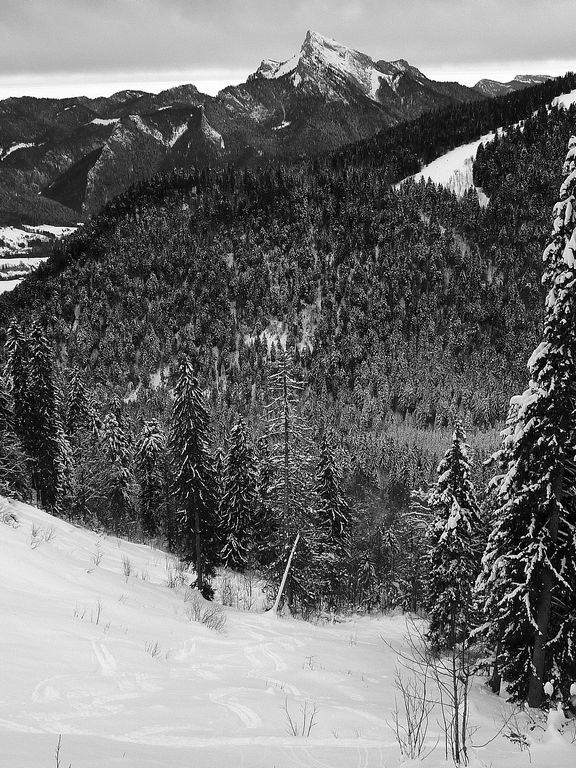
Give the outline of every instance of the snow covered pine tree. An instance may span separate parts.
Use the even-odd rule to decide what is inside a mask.
[[[478,546],[478,536],[480,528],[480,515],[474,488],[470,478],[470,463],[467,450],[466,435],[461,422],[456,421],[452,442],[438,468],[438,479],[428,498],[432,519],[427,535],[430,547],[428,555],[429,571],[427,585],[427,606],[430,617],[430,626],[427,636],[434,650],[451,649],[458,643],[466,642],[470,631],[473,608],[473,589],[480,565],[480,554]]]
[[[171,420],[170,447],[175,475],[174,484],[175,493],[183,507],[181,514],[182,550],[184,558],[194,562],[197,575],[197,587],[206,599],[211,599],[214,594],[207,578],[211,576],[218,561],[219,546],[217,533],[218,523],[216,508],[216,483],[212,456],[209,445],[210,433],[209,414],[204,402],[199,383],[190,360],[184,356],[180,363],[174,393],[175,398]]]
[[[246,569],[252,559],[251,554],[254,547],[254,525],[257,508],[257,470],[253,447],[248,442],[245,425],[241,417],[232,428],[230,435],[231,446],[227,461],[223,487],[223,494],[220,507],[220,522],[223,542],[222,551],[222,561],[228,567],[242,571]]]
[[[342,492],[342,483],[341,474],[337,466],[334,443],[330,431],[326,430],[321,443],[319,460],[317,465],[314,491],[317,499],[316,512],[320,525],[327,529],[329,540],[336,551],[342,555],[349,547],[349,530],[351,522],[350,508]]]
[[[326,429],[320,447],[320,454],[316,469],[314,491],[314,510],[318,531],[319,575],[322,580],[323,593],[331,608],[336,608],[339,598],[344,596],[346,583],[349,575],[346,570],[347,558],[350,553],[350,537],[351,515],[348,503],[342,492],[342,479],[337,463],[335,446],[330,430]]]
[[[39,323],[35,322],[28,338],[14,323],[9,327],[7,343],[14,404],[14,427],[28,457],[32,482],[39,504],[49,510],[57,511],[65,489],[67,469],[69,462],[69,447],[65,437],[59,415],[59,396],[54,379],[52,350]]]
[[[560,201],[554,205],[552,241],[544,252],[545,268],[543,282],[548,288],[543,339],[529,360],[530,386],[522,395],[512,398],[508,422],[503,434],[503,446],[497,455],[502,473],[493,482],[497,484],[500,503],[485,555],[478,589],[485,602],[485,635],[492,648],[497,650],[496,664],[512,698],[540,708],[545,702],[545,685],[550,682],[562,701],[567,704],[571,685],[576,678],[576,422],[576,207],[574,194],[576,183],[576,137],[571,137],[564,169],[565,179],[560,188]]]
[[[117,535],[124,530],[131,521],[135,504],[136,491],[135,480],[131,471],[131,449],[125,432],[115,413],[110,412],[105,415],[99,433],[100,442],[107,460],[104,473],[109,517],[108,523],[112,525],[113,529]]]
[[[165,435],[157,419],[145,421],[136,446],[136,464],[138,471],[140,486],[140,516],[143,533],[150,538],[158,533],[160,516],[159,512],[163,502],[163,488],[161,468],[161,458],[165,449],[166,441]]]

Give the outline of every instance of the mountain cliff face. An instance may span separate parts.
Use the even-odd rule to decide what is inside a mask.
[[[344,105],[363,97],[384,108],[400,120],[412,117],[429,107],[431,99],[437,107],[446,101],[469,101],[478,98],[472,90],[456,83],[439,83],[429,80],[424,74],[404,60],[388,62],[383,60],[375,61],[365,54],[346,47],[315,32],[309,31],[298,54],[284,63],[265,59],[256,72],[249,78],[249,82],[259,79],[274,80],[285,80],[301,93],[320,96],[328,102],[339,102]]]
[[[517,91],[546,81],[552,79],[549,75],[517,75],[514,79],[505,83],[490,79],[481,79],[473,88],[487,97],[493,97],[507,94],[513,91]]]
[[[192,85],[183,85],[154,95],[140,91],[123,91],[106,98],[35,99],[28,97],[0,101],[0,224],[49,222],[67,224],[95,213],[111,197],[156,171],[195,165],[250,164],[323,152],[372,135],[381,129],[418,116],[427,110],[485,97],[477,91],[454,83],[436,83],[403,60],[389,62],[372,58],[313,32],[308,32],[299,52],[287,62],[265,60],[245,84],[224,88],[215,98],[201,93]]]

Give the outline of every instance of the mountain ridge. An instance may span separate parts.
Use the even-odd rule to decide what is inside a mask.
[[[487,78],[482,79],[474,85],[474,89],[489,97],[501,95],[526,88],[553,79],[550,75],[516,75],[513,79],[507,82],[503,82]]]
[[[456,84],[434,82],[402,58],[394,62],[376,61],[369,56],[309,30],[297,55],[283,63],[267,60],[243,83],[222,89],[216,96],[201,93],[194,84],[183,84],[154,94],[128,88],[109,97],[52,99],[14,98],[0,101],[0,224],[15,225],[51,222],[69,224],[93,214],[115,194],[154,172],[198,165],[254,165],[315,155],[370,136],[384,127],[402,123],[432,109],[485,98],[475,90]],[[189,122],[174,148],[169,140],[186,122],[179,110],[189,111]]]
[[[94,214],[116,194],[156,172],[195,166],[258,165],[313,156],[377,135],[379,131],[414,119],[432,110],[485,99],[498,91],[498,86],[468,88],[458,83],[433,81],[405,59],[377,60],[309,29],[298,53],[283,62],[266,58],[244,83],[223,88],[215,97],[202,93],[192,84],[182,84],[154,94],[128,88],[106,97],[70,97],[63,99],[10,98],[0,102],[0,225],[49,223],[67,226]],[[530,86],[532,76],[517,76],[511,91]]]

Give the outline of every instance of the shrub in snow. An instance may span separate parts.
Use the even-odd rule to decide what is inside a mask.
[[[226,616],[221,606],[211,602],[206,601],[197,589],[188,589],[185,594],[184,599],[186,606],[185,613],[188,619],[202,624],[208,628],[217,631],[222,631],[226,623]]]

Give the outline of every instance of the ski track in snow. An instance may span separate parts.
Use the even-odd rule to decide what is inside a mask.
[[[224,688],[210,693],[209,696],[212,702],[224,707],[233,713],[247,729],[252,729],[256,728],[262,724],[262,720],[254,710],[247,706],[239,703],[235,697],[240,689],[228,688]]]
[[[107,646],[101,643],[92,642],[92,650],[96,660],[100,668],[101,674],[107,677],[115,677],[117,670],[117,664],[115,659],[108,649]]]

